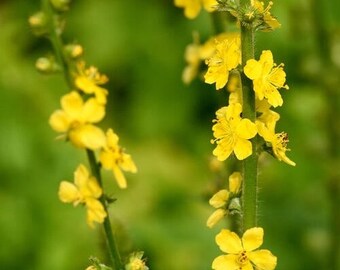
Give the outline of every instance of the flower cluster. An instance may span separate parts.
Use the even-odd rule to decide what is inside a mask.
[[[285,132],[275,133],[275,125],[279,118],[279,114],[271,110],[271,106],[275,107],[282,106],[283,100],[279,91],[280,88],[289,89],[285,83],[286,79],[286,74],[283,69],[283,64],[276,65],[273,60],[272,52],[268,50],[262,52],[259,61],[252,59],[248,60],[244,68],[244,74],[253,81],[253,89],[255,93],[256,101],[257,118],[255,123],[241,117],[242,113],[242,94],[241,87],[237,87],[240,83],[239,76],[232,77],[236,82],[234,88],[228,87],[228,91],[232,91],[229,97],[229,105],[221,108],[216,113],[216,118],[213,127],[213,134],[215,138],[212,142],[217,144],[213,154],[221,161],[227,159],[233,151],[237,159],[242,160],[250,156],[253,152],[251,144],[249,140],[257,134],[262,137],[265,143],[265,149],[276,157],[278,160],[283,161],[290,165],[295,166],[295,163],[286,156],[288,137]],[[229,75],[230,67],[237,68],[235,59],[237,52],[230,53],[229,47],[224,44],[231,44],[230,41],[217,42],[215,54],[205,62],[208,64],[208,70],[205,77],[207,83],[216,83],[216,89],[224,88],[229,79]],[[225,55],[225,59],[220,58],[222,54]],[[221,46],[225,48],[221,54]]]
[[[60,36],[63,32],[65,23],[63,13],[69,9],[69,1],[52,0],[43,5],[43,9],[29,18],[30,27],[36,35],[48,37],[54,43],[55,55],[39,58],[36,63],[37,69],[46,74],[63,71],[69,86],[70,91],[62,96],[60,100],[60,109],[55,110],[49,118],[50,127],[59,134],[58,139],[63,139],[70,142],[76,148],[84,149],[94,157],[91,164],[92,177],[84,165],[79,165],[75,172],[74,184],[64,181],[60,182],[59,197],[62,202],[85,205],[87,210],[87,220],[89,225],[93,227],[94,222],[102,223],[107,215],[106,210],[106,202],[101,185],[100,174],[92,167],[102,168],[112,171],[119,187],[126,188],[127,184],[123,171],[135,173],[137,169],[130,155],[118,144],[119,136],[110,128],[106,131],[97,125],[105,118],[108,91],[103,85],[108,82],[107,76],[100,73],[95,66],[87,66],[83,58],[83,49],[81,45],[73,43],[64,45]],[[95,161],[98,154],[99,164]]]
[[[76,68],[76,72],[74,76],[74,84],[76,89],[63,96],[60,101],[61,109],[56,110],[50,117],[49,122],[52,129],[62,134],[57,138],[63,138],[71,142],[75,147],[95,151],[99,151],[100,162],[103,168],[112,171],[120,188],[126,188],[127,184],[124,176],[122,170],[135,173],[137,169],[130,155],[126,154],[123,149],[118,144],[119,137],[112,129],[108,129],[105,133],[102,129],[95,125],[103,119],[105,115],[105,109],[106,99],[108,92],[104,87],[98,86],[108,81],[106,76],[99,73],[97,69],[92,66],[86,69],[84,61],[77,60],[74,64]]]

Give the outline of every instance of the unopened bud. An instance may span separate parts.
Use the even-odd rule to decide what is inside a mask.
[[[70,58],[75,59],[76,59],[82,56],[83,54],[83,49],[81,45],[77,44],[69,44],[65,46],[65,52]]]
[[[38,58],[35,64],[36,69],[40,72],[47,74],[49,74],[57,71],[58,69],[59,71],[58,65],[57,65],[52,57],[49,58],[45,57],[41,57],[39,58]]]
[[[50,0],[51,3],[54,9],[60,12],[64,12],[68,10],[69,9],[69,5],[71,0]]]
[[[46,34],[48,31],[47,23],[48,21],[47,17],[45,13],[41,11],[38,12],[29,17],[28,21],[32,30],[35,35],[40,36]]]

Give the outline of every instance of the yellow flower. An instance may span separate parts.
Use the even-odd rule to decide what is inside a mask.
[[[209,217],[206,224],[209,228],[211,228],[221,220],[224,216],[228,214],[228,210],[227,208],[229,200],[237,196],[237,195],[240,191],[241,184],[242,180],[242,176],[240,172],[235,172],[229,176],[229,190],[225,189],[220,190],[212,196],[210,200],[209,199],[209,204],[215,208],[217,208]]]
[[[119,139],[112,129],[109,129],[106,134],[106,143],[100,154],[99,158],[103,168],[108,170],[112,170],[117,182],[118,186],[121,188],[126,188],[127,186],[126,180],[122,171],[128,171],[133,173],[137,173],[137,169],[130,155],[125,153],[122,148],[118,144]]]
[[[175,7],[176,6],[182,8],[184,8],[184,13],[186,17],[190,19],[194,19],[199,13],[203,4],[204,9],[208,11],[208,12],[212,12],[216,9],[213,7],[217,5],[217,4],[216,0],[174,0]]]
[[[76,146],[82,148],[86,148],[94,150],[102,147],[105,143],[105,135],[102,130],[92,124],[101,121],[105,114],[105,110],[104,106],[100,104],[93,97],[84,102],[79,93],[73,90],[71,93],[64,95],[61,99],[61,110],[54,111],[49,120],[49,124],[55,131],[64,133],[69,140]]]
[[[136,253],[132,253],[129,258],[129,262],[125,265],[125,270],[147,270],[150,268],[145,265],[145,261],[146,260],[142,259],[143,255],[143,252],[134,252]]]
[[[283,64],[278,65],[274,64],[272,52],[268,50],[262,52],[259,62],[253,59],[248,60],[244,68],[244,72],[247,77],[253,81],[254,90],[259,100],[266,98],[271,105],[275,107],[280,106],[284,103],[278,89],[283,88],[289,89],[287,85],[285,85],[286,75],[283,69]]]
[[[213,152],[213,153],[217,158],[218,160],[222,161],[228,158],[233,151],[238,159],[242,160],[246,158],[252,154],[252,146],[249,140],[255,136],[257,132],[256,125],[248,119],[242,119],[240,115],[242,111],[242,107],[240,103],[235,103],[230,105],[227,107],[223,107],[216,112],[217,119],[213,121],[216,123],[212,128],[213,134],[216,139],[211,142],[216,142],[217,145]]]
[[[200,45],[196,43],[192,43],[192,44],[187,45],[185,53],[185,59],[187,63],[187,65],[184,69],[182,75],[182,79],[185,84],[189,84],[196,76],[201,62],[200,55]]]
[[[94,177],[90,175],[86,167],[83,164],[79,165],[74,174],[74,184],[67,181],[63,181],[60,183],[59,190],[58,194],[61,201],[65,203],[73,203],[75,206],[79,204],[85,204],[87,211],[87,222],[90,227],[94,227],[93,222],[102,223],[107,215],[102,204],[98,199],[102,194],[102,190],[97,181]]]
[[[205,62],[208,66],[208,70],[205,76],[205,82],[209,84],[216,83],[216,91],[224,87],[228,81],[229,75],[229,71],[235,68],[239,65],[241,60],[240,43],[240,38],[235,38],[230,41],[226,39],[220,42],[218,40],[216,43],[216,49],[214,55]]]
[[[251,3],[257,10],[257,12],[261,13],[262,14],[264,23],[266,24],[264,29],[262,30],[265,31],[271,31],[281,26],[281,25],[277,20],[276,18],[271,15],[270,10],[273,4],[273,2],[271,1],[269,2],[267,7],[265,9],[264,7],[264,3],[257,0],[252,0]]]
[[[216,42],[220,42],[226,39],[233,40],[231,39],[239,38],[239,33],[222,33],[212,37],[202,44],[199,43],[198,34],[194,35],[194,42],[188,45],[187,45],[185,53],[185,58],[187,65],[184,70],[182,74],[182,79],[184,83],[189,84],[198,74],[201,63],[214,55],[216,44]]]
[[[75,81],[75,85],[86,94],[94,94],[99,104],[106,104],[107,99],[106,98],[108,91],[104,88],[98,86],[98,85],[105,84],[108,80],[108,78],[104,75],[100,74],[96,68],[92,66],[90,66],[87,70],[85,67],[85,62],[81,61],[77,63],[78,74],[76,76]]]
[[[256,123],[258,131],[258,134],[262,137],[263,137],[266,142],[270,143],[271,146],[274,154],[279,161],[282,161],[290,165],[294,166],[297,164],[296,163],[289,159],[286,155],[286,151],[288,151],[291,149],[287,149],[287,143],[289,142],[287,133],[282,132],[280,133],[275,133],[275,129],[276,121],[279,119],[273,115],[271,117],[267,117],[266,123],[263,122],[259,120]]]
[[[255,250],[263,244],[263,229],[259,227],[255,227],[250,229],[249,229],[243,234],[242,239],[235,233],[228,230],[224,229],[217,235],[215,239],[217,244],[223,252],[227,253],[227,255],[222,255],[215,258],[212,264],[212,268],[215,270],[251,270],[256,269],[267,270],[271,270],[275,269],[277,263],[277,259],[270,251],[265,249]]]

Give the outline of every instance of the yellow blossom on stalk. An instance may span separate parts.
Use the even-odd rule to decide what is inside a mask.
[[[212,128],[215,139],[211,142],[216,142],[217,145],[213,152],[213,153],[217,158],[218,160],[222,161],[228,158],[233,151],[238,159],[242,160],[246,158],[252,154],[252,146],[249,140],[255,136],[257,132],[256,125],[248,119],[242,119],[240,115],[242,111],[242,107],[240,103],[235,103],[225,107],[223,107],[216,112],[217,119],[213,121],[216,122]]]
[[[220,249],[228,255],[221,255],[214,259],[211,267],[215,270],[252,270],[256,269],[267,270],[271,270],[275,269],[277,262],[277,258],[267,249],[256,250],[262,245],[264,232],[262,228],[258,227],[254,227],[245,231],[241,239],[237,234],[228,230],[224,229],[216,236],[215,240]]]
[[[230,39],[239,38],[239,33],[222,33],[212,37],[202,44],[199,43],[198,36],[194,34],[194,42],[188,45],[187,45],[185,53],[185,58],[187,65],[184,70],[182,74],[182,79],[184,83],[189,84],[198,74],[201,63],[214,55],[216,42],[222,41],[225,39]]]
[[[142,252],[136,252],[132,254],[131,254],[129,258],[129,262],[125,265],[125,270],[147,270],[150,268],[145,265],[145,261],[146,260],[142,259],[144,253]]]
[[[274,114],[267,116],[267,117],[264,123],[261,119],[256,121],[257,128],[258,130],[258,134],[262,137],[263,137],[266,142],[270,143],[271,146],[274,154],[279,161],[283,161],[288,164],[294,166],[296,165],[296,163],[289,159],[286,155],[286,151],[288,151],[291,149],[287,149],[287,145],[289,141],[287,133],[283,132],[279,133],[275,133],[275,128],[276,122],[279,118],[275,115]]]
[[[259,100],[266,98],[271,105],[275,107],[282,106],[283,102],[282,98],[278,90],[279,88],[283,88],[290,89],[285,83],[286,79],[286,74],[283,69],[283,64],[278,65],[274,64],[272,52],[270,50],[266,50],[262,52],[259,62],[253,59],[248,60],[244,68],[244,72],[247,77],[253,81],[254,90]]]
[[[175,7],[176,6],[182,8],[184,8],[184,13],[186,17],[190,19],[194,19],[198,15],[201,10],[202,6],[209,12],[212,12],[216,9],[214,8],[217,4],[217,0],[174,0]]]
[[[205,82],[209,84],[216,83],[216,90],[223,88],[227,84],[229,76],[229,72],[234,69],[239,65],[241,61],[240,42],[240,38],[235,38],[231,40],[226,39],[220,42],[216,41],[216,48],[213,56],[206,61],[206,63],[208,66],[208,70],[205,76]]]
[[[251,0],[251,4],[256,8],[258,13],[262,14],[264,23],[266,24],[264,29],[262,30],[265,31],[271,31],[275,29],[280,27],[281,25],[277,20],[276,18],[271,15],[270,10],[273,4],[273,2],[271,1],[269,2],[267,7],[265,9],[264,7],[264,3],[260,1],[256,0]]]
[[[221,220],[224,216],[228,214],[228,209],[226,209],[228,204],[229,200],[237,195],[240,191],[241,184],[242,180],[242,176],[240,172],[235,172],[229,176],[229,190],[225,189],[220,190],[212,196],[210,200],[209,199],[209,204],[215,208],[217,208],[209,217],[206,223],[206,225],[210,228],[211,228]]]
[[[87,148],[93,150],[95,150],[101,147],[105,144],[105,134],[101,129],[91,124],[101,121],[105,114],[105,110],[104,106],[98,103],[96,99],[90,98],[85,103],[78,92],[73,91],[61,97],[61,111],[60,109],[54,112],[49,119],[49,123],[54,130],[65,134],[68,139],[76,146],[82,148]]]
[[[60,183],[59,190],[58,194],[61,201],[65,203],[71,203],[75,206],[79,204],[85,204],[87,211],[87,222],[90,227],[94,227],[94,222],[102,223],[107,215],[102,204],[98,199],[102,194],[102,190],[97,181],[94,177],[90,175],[86,167],[83,164],[79,165],[74,174],[74,184],[67,181],[63,181]]]
[[[106,143],[102,150],[101,150],[99,159],[104,169],[112,170],[117,182],[118,186],[121,188],[127,188],[127,183],[124,175],[121,170],[136,173],[137,169],[130,155],[125,153],[122,148],[118,145],[119,137],[114,133],[112,129],[109,129],[106,134]]]
[[[75,79],[75,85],[86,94],[94,94],[97,100],[100,104],[106,104],[108,92],[105,88],[100,87],[99,85],[105,84],[108,80],[107,76],[103,75],[98,72],[97,68],[91,66],[87,69],[86,70],[85,63],[86,62],[80,61],[77,64],[77,68],[78,72]]]

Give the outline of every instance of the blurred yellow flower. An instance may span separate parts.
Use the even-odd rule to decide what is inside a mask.
[[[96,68],[92,66],[91,66],[87,69],[86,70],[85,63],[86,62],[80,61],[77,64],[77,66],[78,74],[76,75],[75,82],[76,87],[83,91],[84,93],[89,94],[94,94],[99,104],[106,104],[108,92],[105,88],[100,87],[97,85],[105,84],[108,80],[108,78],[104,75],[100,74]]]
[[[145,261],[146,260],[142,259],[144,253],[142,252],[134,252],[136,253],[132,253],[129,258],[129,262],[125,265],[125,270],[147,270],[150,268],[145,265]]]
[[[118,186],[121,188],[127,188],[127,183],[124,175],[121,170],[136,173],[137,169],[130,155],[125,153],[122,148],[118,145],[119,137],[114,133],[112,129],[109,129],[106,134],[106,143],[101,152],[99,158],[103,168],[108,170],[112,170],[117,182]]]
[[[75,206],[79,204],[85,204],[87,211],[87,222],[90,227],[94,227],[94,222],[102,223],[107,215],[102,204],[98,199],[102,194],[102,190],[97,181],[94,177],[90,175],[86,167],[83,164],[79,165],[74,174],[74,184],[67,181],[63,181],[60,183],[59,190],[58,194],[61,201],[65,203],[71,203]]]
[[[214,55],[205,62],[208,66],[208,70],[205,76],[205,83],[211,84],[216,83],[216,91],[224,87],[228,81],[229,75],[229,71],[236,68],[240,64],[241,60],[240,43],[240,38],[235,38],[231,40],[226,39],[222,41],[216,41],[215,50]]]
[[[221,220],[224,216],[228,214],[228,209],[226,209],[226,205],[227,206],[230,199],[237,196],[240,191],[240,189],[242,181],[242,177],[241,173],[237,172],[235,172],[229,176],[229,190],[225,189],[220,190],[212,196],[210,200],[209,199],[209,204],[215,208],[217,208],[209,217],[206,223],[206,225],[210,228],[211,228]]]
[[[212,12],[216,9],[214,8],[217,4],[217,0],[174,0],[175,7],[176,6],[182,8],[184,8],[184,13],[187,18],[192,19],[193,19],[198,16],[198,15],[201,10],[202,6],[209,12]]]
[[[284,103],[278,89],[283,88],[290,89],[285,83],[286,78],[286,74],[283,69],[283,63],[278,66],[273,62],[273,56],[271,50],[267,50],[262,52],[259,62],[253,59],[248,60],[244,68],[244,72],[247,77],[253,81],[254,90],[259,100],[266,98],[271,105],[275,107],[280,106]]]
[[[267,270],[271,270],[275,269],[277,262],[277,258],[270,251],[265,249],[257,250],[263,243],[263,229],[259,227],[255,227],[250,229],[249,229],[243,234],[242,239],[235,233],[228,230],[224,229],[217,235],[215,239],[217,244],[223,252],[227,253],[227,255],[221,255],[214,259],[211,267],[215,270],[223,270],[227,269],[234,270],[251,270],[256,269]]]
[[[225,107],[223,107],[216,112],[217,119],[213,121],[216,123],[212,128],[213,134],[216,139],[212,140],[212,143],[216,142],[217,145],[213,152],[213,153],[217,158],[218,160],[222,161],[228,158],[233,151],[238,159],[242,160],[246,158],[252,154],[252,146],[249,140],[255,136],[257,132],[256,125],[248,119],[242,119],[240,115],[242,111],[242,107],[240,103],[235,103]]]
[[[69,140],[76,146],[82,148],[86,148],[94,150],[102,147],[105,143],[105,134],[101,129],[91,124],[101,121],[105,114],[105,110],[104,106],[98,103],[96,99],[90,98],[85,103],[78,92],[73,91],[65,95],[61,99],[61,110],[54,111],[49,120],[49,124],[55,131],[64,133]]]
[[[233,40],[231,39],[239,38],[239,33],[222,33],[212,37],[202,44],[199,43],[199,39],[197,35],[194,35],[194,42],[188,45],[187,46],[185,52],[185,60],[187,64],[182,74],[182,79],[184,83],[189,84],[197,75],[202,62],[212,57],[216,49],[216,42],[220,42],[226,39]]]

